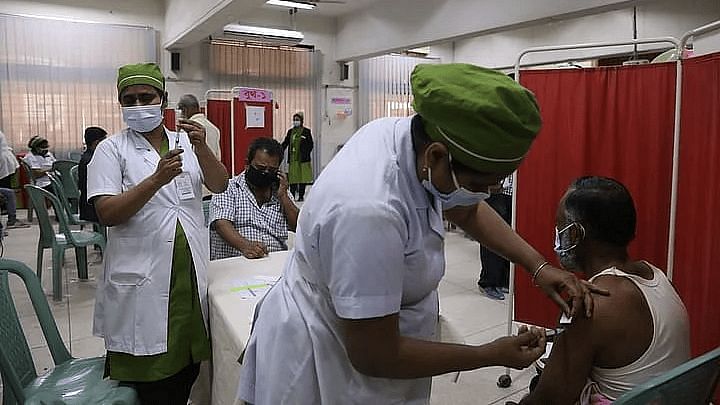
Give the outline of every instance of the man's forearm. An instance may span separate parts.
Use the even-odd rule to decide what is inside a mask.
[[[297,221],[299,213],[299,209],[292,201],[286,192],[279,197],[283,211],[285,214],[289,230],[295,232],[297,225]]]
[[[94,204],[99,219],[102,224],[108,226],[115,226],[125,223],[133,216],[139,212],[163,185],[158,182],[152,174],[136,186],[127,191],[117,195],[111,196],[98,196]]]
[[[244,250],[251,242],[240,234],[229,221],[225,220],[217,220],[214,225],[216,231],[219,235],[227,244],[236,249],[240,251]]]
[[[199,162],[203,174],[205,186],[213,193],[221,193],[226,190],[228,181],[228,174],[226,169],[222,163],[217,159],[208,146],[205,144],[194,149]]]

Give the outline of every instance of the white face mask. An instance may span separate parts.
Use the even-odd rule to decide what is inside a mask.
[[[577,267],[575,250],[579,244],[585,237],[585,228],[579,223],[573,222],[561,229],[555,228],[555,233],[554,250],[556,253],[563,268],[568,269],[573,269]],[[578,227],[580,232],[580,236],[577,241],[574,242],[570,240],[570,236],[569,232],[572,227]]]
[[[124,107],[122,107],[123,120],[127,124],[129,128],[141,133],[145,133],[150,132],[161,125],[163,117],[162,114],[161,104],[152,104],[151,105]]]
[[[433,195],[440,199],[444,211],[459,206],[474,206],[490,197],[489,192],[473,192],[460,186],[455,175],[454,171],[451,166],[451,174],[455,188],[457,189],[449,193],[443,193],[436,189],[432,181],[431,169],[428,166],[428,179],[422,181],[423,186]],[[451,162],[452,158],[450,155],[449,159]]]
[[[301,123],[300,121],[296,120],[294,120],[293,123],[293,127],[300,127]]]

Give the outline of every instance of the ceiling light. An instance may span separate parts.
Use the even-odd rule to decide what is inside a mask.
[[[294,1],[284,0],[267,0],[266,4],[286,7],[293,8],[311,10],[315,8],[315,5],[310,3]]]
[[[254,41],[287,45],[295,45],[299,43],[304,39],[304,35],[298,31],[259,27],[234,24],[230,24],[225,26],[223,30],[224,34],[240,40],[249,41]]]

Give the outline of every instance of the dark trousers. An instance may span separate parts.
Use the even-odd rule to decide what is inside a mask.
[[[0,179],[0,188],[6,188],[11,189],[11,182],[13,174],[12,176],[12,174]]]
[[[304,199],[305,192],[307,184],[303,183],[298,183],[300,184],[290,184],[289,186],[291,194],[295,197],[296,196],[300,199]]]
[[[176,374],[167,378],[158,381],[148,382],[121,382],[120,385],[134,388],[142,405],[185,405],[189,398],[192,387],[199,374],[200,367],[200,363],[196,363],[186,367]]]
[[[509,284],[509,262],[485,247],[481,245],[481,257],[482,269],[478,284],[482,287],[503,287],[507,288]],[[511,220],[512,200],[512,196],[504,194],[493,194],[485,201],[509,224]]]

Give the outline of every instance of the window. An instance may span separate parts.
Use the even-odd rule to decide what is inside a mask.
[[[240,86],[266,89],[272,91],[275,104],[273,137],[281,142],[291,124],[292,115],[299,111],[304,112],[305,126],[312,129],[315,137],[319,134],[319,122],[316,118],[317,107],[317,96],[319,85],[319,59],[317,53],[311,49],[296,47],[278,47],[240,43],[229,41],[213,41],[210,46],[210,58],[211,88],[224,89]],[[313,153],[317,152],[320,148],[314,148]]]
[[[420,63],[437,63],[437,60],[417,57],[398,55],[387,55],[359,61],[359,93],[360,125],[363,125],[375,119],[383,117],[402,117],[409,116],[415,113],[412,107],[412,95],[410,83],[410,76],[415,66]]]
[[[60,159],[64,153],[82,148],[84,128],[92,125],[103,127],[110,133],[118,132],[123,126],[120,108],[117,99],[116,80],[118,67],[123,64],[156,61],[155,31],[151,28],[64,21],[22,16],[0,15],[0,75],[0,127],[17,153],[27,149],[27,142],[33,135],[41,135],[49,140],[51,148]]]

